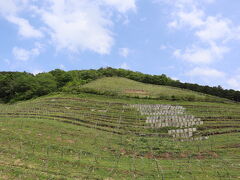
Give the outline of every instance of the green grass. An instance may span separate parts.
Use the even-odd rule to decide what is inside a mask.
[[[114,97],[86,94],[77,95],[61,94],[44,97],[11,105],[0,105],[0,179],[110,179],[164,179],[170,180],[187,179],[191,180],[214,179],[240,179],[240,131],[240,106],[236,103],[198,102],[127,98],[128,97]],[[188,113],[202,118],[204,124],[196,128],[200,129],[195,136],[211,134],[209,140],[180,142],[168,137],[164,129],[144,129],[145,117],[140,115],[136,110],[126,107],[127,104],[171,104],[184,106]]]
[[[155,85],[142,83],[128,79],[119,77],[106,77],[91,82],[82,86],[81,86],[76,90],[79,91],[104,95],[122,96],[131,97],[159,99],[173,100],[196,101],[208,101],[215,102],[213,101],[220,102],[229,102],[229,100],[217,97],[196,92],[189,90],[177,88],[172,87],[168,86]]]

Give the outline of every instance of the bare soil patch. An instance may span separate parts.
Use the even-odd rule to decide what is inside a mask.
[[[130,89],[126,89],[125,88],[124,93],[131,94],[136,94],[145,95],[149,95],[149,92],[148,92],[144,90]]]
[[[232,144],[230,145],[220,146],[220,148],[239,148],[240,150],[240,144]]]

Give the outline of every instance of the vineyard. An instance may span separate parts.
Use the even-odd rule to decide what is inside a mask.
[[[149,98],[150,99],[173,100],[195,101],[222,102],[229,102],[230,100],[197,92],[185,89],[178,88],[174,87],[159,85],[148,84],[139,82],[125,78],[117,77],[104,77],[91,82],[79,87],[73,86],[74,90],[82,92],[92,93],[110,96],[108,95],[127,97]]]
[[[10,105],[0,104],[0,179],[103,179],[107,180],[118,179],[184,179],[195,180],[210,179],[240,179],[240,104],[229,102],[222,103],[216,102],[198,102],[161,100],[112,97],[86,94],[79,95],[61,94],[43,97]]]

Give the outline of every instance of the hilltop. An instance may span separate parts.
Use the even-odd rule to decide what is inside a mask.
[[[121,69],[105,68],[101,68],[96,70],[91,69],[89,70],[83,70],[65,71],[58,69],[48,72],[41,73],[34,75],[30,73],[24,72],[0,72],[0,102],[14,102],[23,100],[27,100],[33,98],[57,92],[67,92],[74,93],[79,91],[79,87],[98,79],[106,77],[120,77],[125,78],[139,82],[147,84],[157,85],[161,85],[163,90],[163,86],[168,86],[164,89],[170,89],[169,87],[173,87],[171,89],[178,88],[189,90],[188,92],[192,95],[192,91],[198,92],[198,96],[196,92],[194,96],[184,96],[184,100],[194,100],[201,96],[200,93],[205,94],[212,95],[207,97],[207,101],[212,100],[211,96],[215,96],[214,98],[217,99],[216,97],[225,98],[234,101],[240,101],[240,91],[230,90],[223,89],[221,86],[214,87],[206,86],[202,86],[197,84],[185,83],[170,78],[163,74],[161,75],[153,75],[145,74],[128,70]],[[178,100],[183,97],[175,95],[172,95],[172,99]],[[169,99],[169,95],[161,95],[161,99]],[[159,96],[155,92],[153,96]],[[129,94],[133,94],[130,89]],[[138,96],[142,92],[138,91]],[[115,93],[112,91],[113,95]]]
[[[75,90],[90,93],[117,96],[135,97],[140,98],[144,98],[164,100],[173,100],[194,101],[200,101],[223,102],[229,102],[229,100],[222,98],[201,93],[189,90],[168,86],[148,84],[139,82],[125,78],[117,77],[105,77],[91,82],[81,86],[77,87],[73,87]]]

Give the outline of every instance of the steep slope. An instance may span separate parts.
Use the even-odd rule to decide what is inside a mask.
[[[240,105],[233,103],[221,103],[177,101],[165,101],[129,98],[117,98],[87,94],[75,95],[60,94],[36,99],[11,105],[0,105],[0,179],[234,179],[239,178],[240,160],[239,144],[240,136]]]
[[[206,101],[217,102],[230,101],[225,99],[196,92],[189,90],[165,86],[148,84],[142,83],[128,79],[124,78],[116,77],[106,77],[91,82],[80,87],[79,90],[86,92],[94,93],[99,94],[107,94],[132,97],[149,98],[161,99],[172,100],[199,101]]]

